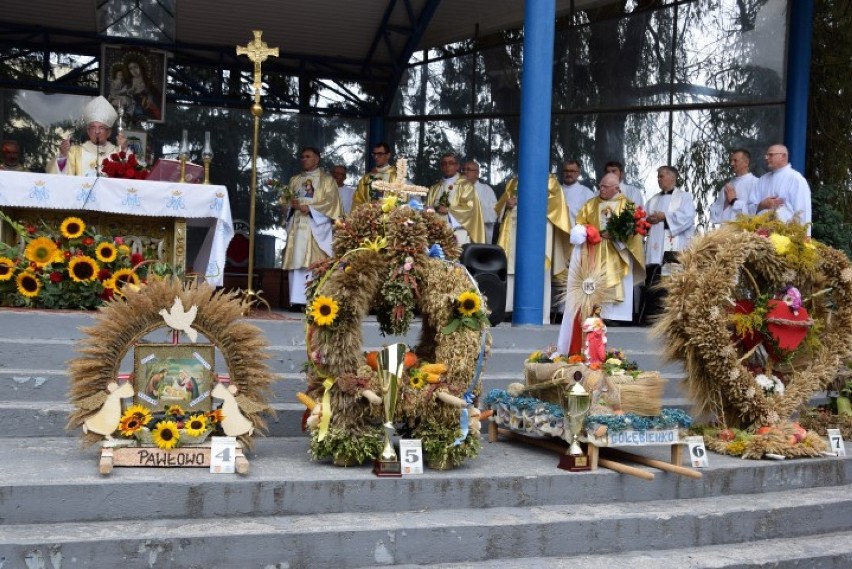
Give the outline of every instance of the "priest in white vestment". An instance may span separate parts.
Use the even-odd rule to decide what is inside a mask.
[[[347,173],[346,167],[343,165],[334,165],[331,170],[331,174],[338,186],[338,192],[344,214],[348,215],[352,209],[353,199],[356,188],[345,184]]]
[[[289,203],[281,203],[286,214],[285,226],[287,233],[287,239],[282,267],[288,273],[290,306],[307,304],[305,285],[310,274],[309,265],[332,255],[332,233],[334,221],[342,215],[342,208],[334,178],[319,168],[320,152],[314,147],[305,147],[300,153],[300,161],[303,171],[289,179],[288,190],[292,197]]]
[[[568,210],[570,227],[576,226],[576,214],[584,204],[595,196],[595,192],[583,184],[579,183],[579,180],[582,170],[579,160],[566,160],[562,166],[562,182],[561,186]]]
[[[786,222],[795,221],[799,223],[808,225],[807,234],[811,233],[812,212],[811,193],[810,187],[804,177],[793,169],[789,162],[788,149],[783,145],[774,145],[769,147],[765,155],[768,172],[760,177],[756,186],[749,199],[749,205],[753,208],[753,212],[757,214],[767,210],[774,210],[780,220]]]
[[[70,137],[63,140],[60,144],[58,155],[48,163],[46,173],[53,174],[94,177],[103,176],[102,167],[103,161],[112,154],[127,148],[127,140],[123,132],[118,132],[117,139],[118,147],[108,140],[111,134],[111,129],[119,115],[106,98],[99,96],[94,99],[83,108],[83,118],[87,126],[87,132],[88,140],[81,145],[71,144]]]
[[[646,288],[643,300],[643,309],[639,320],[645,320],[659,311],[661,307],[662,291],[653,289],[662,277],[668,276],[676,269],[677,254],[688,246],[695,232],[695,210],[693,198],[689,193],[676,187],[678,172],[673,166],[663,166],[658,169],[658,183],[661,191],[648,200],[647,209],[648,215],[646,219],[651,225],[645,244]]]
[[[734,220],[738,214],[753,214],[753,211],[749,211],[748,202],[752,192],[757,184],[758,178],[750,172],[750,153],[744,149],[735,149],[730,153],[729,162],[735,176],[721,188],[716,200],[710,209],[710,221],[715,224],[720,224],[724,222]]]

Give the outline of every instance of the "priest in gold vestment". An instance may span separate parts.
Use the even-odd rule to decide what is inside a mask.
[[[426,206],[434,208],[437,213],[446,219],[448,224],[452,227],[460,245],[467,243],[486,243],[485,227],[478,195],[474,186],[463,177],[459,175],[459,163],[457,157],[451,153],[445,153],[440,159],[440,167],[443,179],[430,187],[426,199]]]
[[[576,220],[577,225],[591,225],[598,229],[603,239],[601,243],[594,247],[594,260],[595,266],[606,268],[606,285],[613,288],[616,301],[603,307],[602,317],[606,319],[631,322],[633,317],[633,285],[644,281],[645,273],[643,239],[639,234],[632,235],[626,244],[615,240],[606,233],[606,220],[612,215],[619,214],[630,201],[620,190],[618,177],[614,174],[606,174],[599,183],[600,194],[586,202],[577,213]],[[578,248],[581,254],[588,254],[588,244]],[[579,262],[579,256],[574,256],[571,263]]]
[[[290,306],[307,304],[305,286],[306,280],[310,274],[308,267],[315,262],[332,255],[332,231],[335,219],[341,217],[343,213],[336,182],[333,177],[319,168],[320,153],[316,148],[306,147],[299,153],[303,172],[292,177],[288,185],[289,201],[281,203],[286,216],[285,225],[287,232],[287,239],[282,267],[288,273]]]
[[[359,181],[353,199],[352,210],[360,205],[376,201],[382,194],[379,192],[371,192],[373,182],[378,181],[393,182],[397,181],[397,172],[396,167],[389,164],[391,155],[390,148],[386,143],[380,142],[373,147],[371,153],[374,163],[374,168],[362,176]]]
[[[545,267],[543,323],[548,324],[550,320],[552,280],[557,278],[566,271],[570,252],[569,234],[570,230],[569,212],[562,189],[556,177],[551,174],[548,179]],[[501,220],[497,243],[505,252],[507,257],[507,291],[506,312],[513,311],[517,228],[518,178],[513,178],[507,183],[503,193],[495,206],[497,218]]]

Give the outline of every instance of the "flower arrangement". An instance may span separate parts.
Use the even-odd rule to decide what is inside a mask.
[[[620,376],[629,375],[636,378],[639,374],[638,364],[634,361],[628,360],[626,354],[621,350],[615,349],[606,351],[606,356],[602,368],[607,374]]]
[[[0,212],[0,216],[19,234],[20,247],[0,243],[0,304],[15,306],[27,306],[60,309],[92,309],[99,306],[127,284],[139,285],[147,275],[146,258],[143,253],[133,253],[122,237],[102,235],[78,217],[66,217],[56,229],[45,224],[40,228],[33,225],[23,226]]]
[[[645,210],[641,207],[637,207],[632,202],[628,201],[622,211],[609,217],[605,231],[607,231],[611,239],[622,242],[626,242],[634,235],[638,234],[643,236],[647,235],[650,225],[646,220],[647,214]]]
[[[279,200],[279,203],[288,204],[294,196],[293,192],[290,190],[289,185],[284,183],[280,180],[275,178],[265,180],[265,184],[271,189],[277,192]]]
[[[473,330],[480,331],[483,326],[487,327],[489,323],[482,304],[481,298],[478,292],[471,289],[460,294],[453,302],[454,317],[442,330],[442,334],[451,334],[463,326]]]
[[[128,439],[133,438],[142,443],[152,443],[162,449],[169,449],[188,444],[197,444],[203,442],[212,434],[222,434],[221,423],[224,417],[221,409],[205,412],[188,413],[177,405],[171,405],[164,410],[152,413],[150,409],[136,403],[125,410],[116,429],[116,435]]]
[[[134,179],[138,179],[142,180],[147,179],[151,169],[138,162],[135,155],[124,151],[121,151],[117,153],[113,153],[104,159],[102,166],[102,172],[109,177],[113,178]]]
[[[528,363],[553,363],[568,362],[569,358],[559,353],[556,348],[555,344],[551,344],[543,350],[537,350],[530,353],[526,360]]]

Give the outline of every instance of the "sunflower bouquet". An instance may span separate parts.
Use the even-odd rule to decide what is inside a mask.
[[[460,294],[453,302],[454,317],[442,330],[443,334],[452,334],[462,326],[478,331],[485,327],[489,326],[489,322],[482,305],[482,300],[478,292],[474,290],[469,290]]]
[[[116,434],[121,439],[135,439],[141,443],[152,443],[157,447],[166,450],[184,445],[202,443],[212,434],[222,435],[221,422],[224,417],[220,409],[204,412],[188,413],[177,405],[171,405],[163,411],[153,412],[145,406],[136,404],[129,407],[124,411],[116,430]]]
[[[78,217],[66,217],[56,229],[43,223],[41,227],[31,225],[23,226],[0,212],[0,217],[18,233],[19,241],[17,246],[0,243],[0,305],[27,306],[60,309],[94,309],[110,298],[126,284],[139,285],[144,277],[145,268],[137,268],[147,259],[144,253],[133,253],[121,237],[102,235]]]

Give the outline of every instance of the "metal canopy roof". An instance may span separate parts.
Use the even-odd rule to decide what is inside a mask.
[[[99,56],[101,43],[136,43],[170,51],[176,64],[206,65],[220,69],[248,69],[251,65],[245,57],[236,58],[235,46],[249,43],[254,29],[263,30],[263,40],[280,50],[280,57],[264,62],[264,71],[304,77],[371,84],[381,107],[387,108],[411,55],[416,51],[523,26],[524,3],[514,0],[310,0],[300,2],[283,2],[279,0],[260,0],[232,2],[221,0],[174,0],[175,37],[173,42],[155,42],[143,37],[128,39],[99,35],[96,11],[106,0],[4,0],[0,26],[0,47],[5,52],[13,48],[51,51]],[[603,2],[599,0],[556,0],[557,17]],[[124,0],[133,5],[145,5],[145,9],[164,9],[158,0]]]

